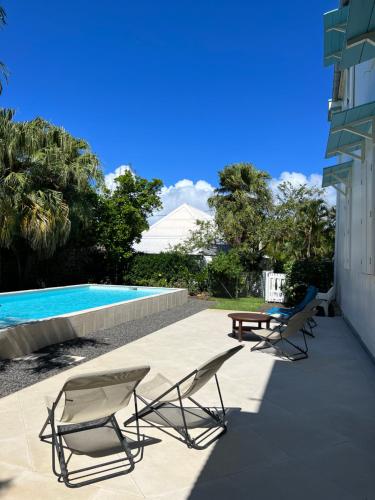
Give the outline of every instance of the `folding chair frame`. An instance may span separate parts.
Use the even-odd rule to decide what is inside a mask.
[[[251,351],[262,350],[267,349],[271,347],[275,347],[280,352],[282,356],[292,361],[296,361],[308,358],[308,347],[306,339],[306,335],[307,333],[304,327],[300,330],[302,333],[304,341],[305,349],[302,348],[287,338],[283,336],[282,325],[277,327],[265,337],[261,337],[258,343],[251,347]],[[291,354],[286,351],[278,346],[280,342],[284,348],[285,342],[291,346],[296,350],[296,354]],[[281,338],[273,339],[269,338],[275,333],[276,330],[279,334]],[[257,335],[256,329],[253,333]]]
[[[305,325],[302,330],[307,335],[310,337],[315,338],[315,335],[312,330],[318,326],[318,324],[312,315],[311,317],[307,319],[306,323],[311,331],[306,330]],[[286,325],[291,317],[294,317],[292,316],[289,318],[281,318],[283,317],[277,318],[273,318],[278,322],[283,324]],[[252,332],[255,333],[257,332]]]
[[[124,427],[139,419],[144,421],[153,427],[157,428],[186,444],[190,448],[201,450],[206,448],[227,431],[226,418],[226,413],[223,401],[217,374],[214,375],[219,398],[222,415],[215,409],[213,412],[211,408],[205,407],[191,397],[182,398],[181,394],[180,385],[196,375],[199,370],[195,370],[151,402],[149,402],[137,393],[136,397],[145,405],[138,413],[133,415],[131,418],[124,422]],[[186,408],[183,403],[183,399],[187,399],[192,402],[195,406],[207,414],[216,425],[205,430],[194,438],[189,431],[186,419],[186,413],[194,413],[190,407]],[[180,409],[183,426],[177,426],[159,411],[163,408],[172,407]],[[165,430],[163,426],[154,423],[145,418],[152,413],[156,413],[159,417],[167,426],[172,428],[177,432],[177,436]],[[178,401],[178,406],[168,402],[162,402],[159,400],[174,391],[177,391]],[[205,440],[219,429],[222,429],[213,438],[206,441]]]
[[[52,468],[53,472],[58,478],[59,482],[63,481],[65,485],[71,488],[75,488],[91,484],[111,478],[130,473],[135,468],[135,459],[141,450],[132,455],[125,437],[122,433],[118,423],[114,414],[110,415],[107,419],[98,419],[102,421],[98,425],[97,420],[81,424],[55,425],[55,411],[59,401],[63,395],[63,391],[61,391],[53,404],[51,409],[48,408],[48,416],[39,434],[39,439],[52,445]],[[70,471],[68,469],[68,465],[73,453],[72,451],[67,459],[64,450],[69,450],[69,447],[63,444],[63,436],[65,435],[102,427],[108,424],[109,422],[116,433],[125,456],[124,458],[109,461],[96,465]],[[129,467],[125,470],[114,472],[95,478],[75,483],[71,476],[78,474],[84,473],[108,466],[115,466],[114,469],[122,466],[121,462],[129,462]],[[135,415],[138,415],[138,410],[136,393],[134,389]],[[138,444],[140,441],[140,431],[137,419],[136,431]],[[43,434],[49,424],[53,433],[49,434]],[[56,468],[56,457],[60,468],[60,473]],[[86,475],[92,475],[96,473],[94,472]],[[100,474],[101,470],[96,472]]]

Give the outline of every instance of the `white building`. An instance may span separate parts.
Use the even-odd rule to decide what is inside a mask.
[[[337,190],[337,216],[335,274],[336,298],[341,307],[344,317],[361,339],[373,356],[375,356],[375,189],[374,162],[375,120],[375,0],[351,0],[342,2],[338,9],[327,13],[324,17],[325,40],[324,47],[326,65],[334,64],[334,76],[332,100],[330,104],[329,117],[331,123],[326,154],[327,158],[337,156],[337,166],[324,169],[323,186],[333,185]]]
[[[183,204],[150,226],[148,230],[143,232],[141,242],[134,245],[134,249],[139,252],[150,253],[154,254],[169,250],[176,245],[184,242],[197,227],[197,220],[208,221],[212,221],[213,217],[209,214],[187,204]]]

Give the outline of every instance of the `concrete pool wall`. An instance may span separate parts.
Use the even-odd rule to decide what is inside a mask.
[[[10,359],[24,356],[47,346],[87,335],[96,331],[110,328],[129,321],[138,319],[179,306],[187,302],[188,294],[187,289],[171,289],[161,294],[134,299],[111,305],[107,305],[95,308],[54,317],[21,324],[5,328],[0,330],[0,359]],[[140,289],[148,289],[151,287],[136,287]]]

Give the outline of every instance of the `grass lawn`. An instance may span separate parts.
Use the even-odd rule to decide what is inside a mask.
[[[222,298],[213,297],[208,300],[213,301],[212,308],[217,309],[231,310],[242,311],[255,311],[259,310],[260,306],[264,304],[264,299],[256,297],[247,297],[236,299]]]

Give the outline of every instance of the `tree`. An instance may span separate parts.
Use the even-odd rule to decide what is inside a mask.
[[[219,172],[219,187],[208,201],[210,207],[214,208],[216,224],[220,229],[226,242],[240,253],[242,259],[247,266],[256,267],[262,258],[262,240],[267,218],[271,209],[272,199],[271,192],[267,182],[270,177],[268,173],[258,170],[251,163],[240,163],[227,166]]]
[[[289,182],[285,182],[279,185],[273,212],[268,227],[268,242],[267,253],[275,259],[284,263],[302,259],[306,259],[318,257],[325,258],[332,258],[334,251],[335,221],[335,208],[329,206],[323,197],[323,189],[302,185],[295,187]]]
[[[204,254],[208,250],[218,248],[223,242],[223,238],[215,222],[210,220],[197,220],[195,229],[190,231],[186,240],[174,246],[171,250],[187,254]]]
[[[10,249],[16,260],[20,283],[25,278],[33,257],[45,258],[53,255],[57,248],[65,244],[70,235],[80,233],[87,227],[93,213],[92,208],[96,202],[95,183],[101,183],[102,175],[97,157],[93,154],[85,141],[75,138],[60,127],[55,126],[40,118],[26,122],[14,122],[14,111],[4,108],[0,113],[0,248]]]
[[[0,61],[0,76],[1,74],[0,81],[0,94],[2,93],[3,87],[3,81],[7,81],[8,76],[8,72],[6,67],[4,63]],[[0,28],[4,26],[6,23],[6,13],[3,7],[0,6]]]
[[[133,253],[132,246],[135,242],[139,242],[143,231],[149,228],[147,219],[156,210],[162,208],[160,193],[162,186],[162,181],[157,179],[150,181],[136,175],[130,171],[127,171],[116,179],[116,189],[112,192],[106,190],[100,200],[98,210],[98,241],[106,250],[108,257],[115,267],[115,278],[118,282],[120,272],[123,272],[124,266],[127,260]]]
[[[208,265],[208,273],[211,291],[214,296],[226,296],[238,298],[240,290],[244,283],[245,278],[244,271],[239,254],[236,250],[232,249],[227,252],[219,252]]]

